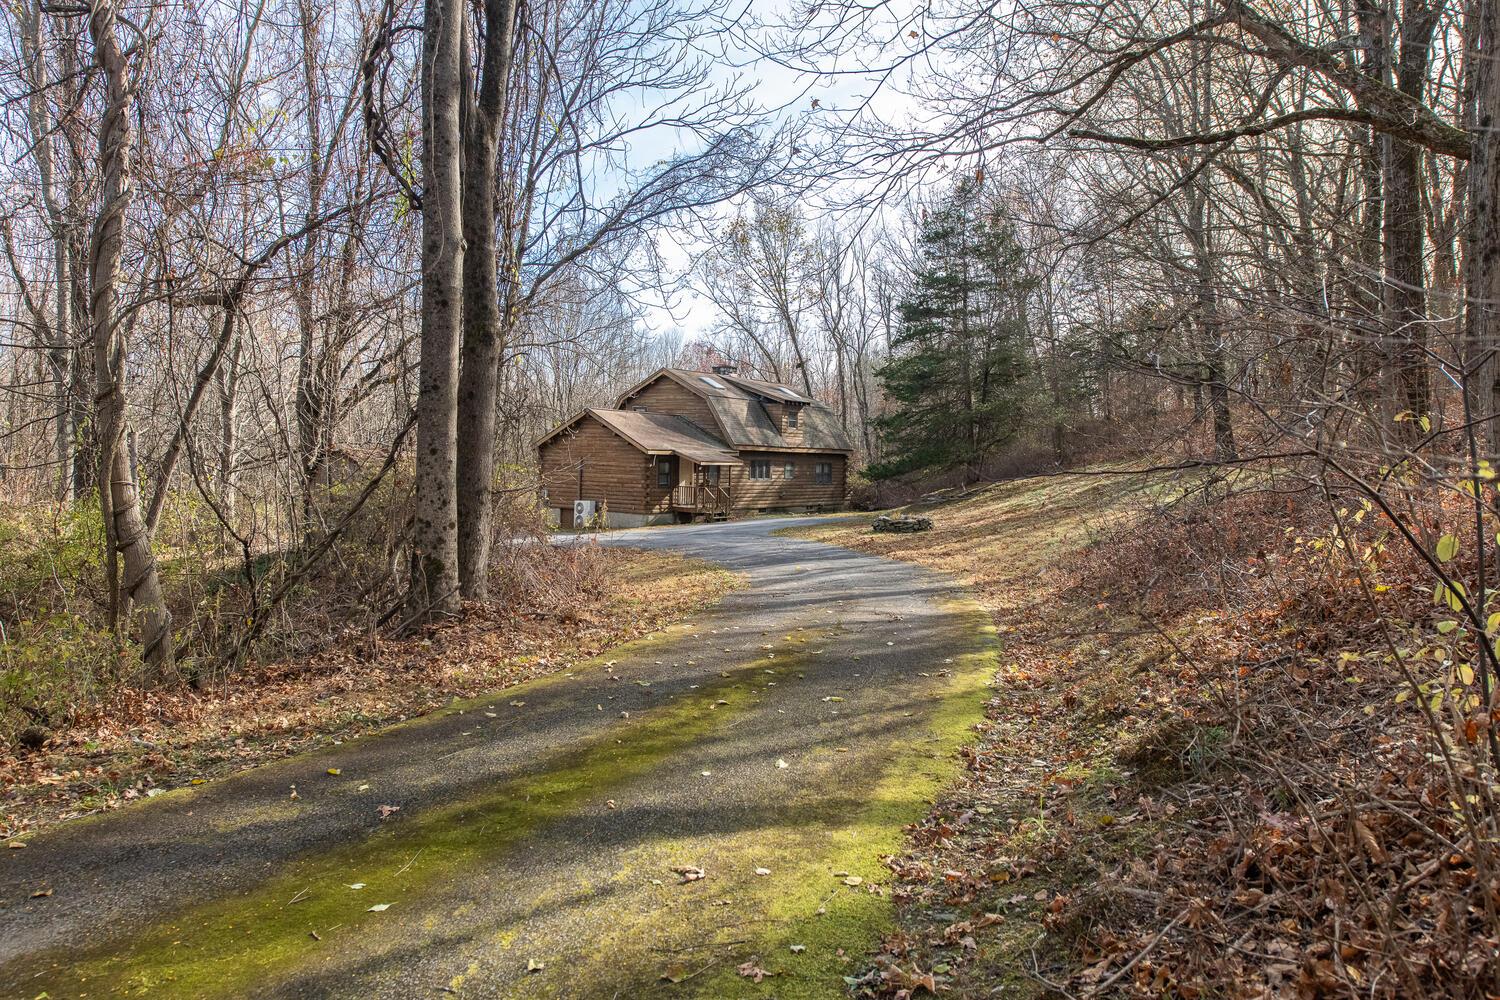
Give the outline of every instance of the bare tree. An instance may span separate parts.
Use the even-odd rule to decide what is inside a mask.
[[[417,398],[416,489],[412,536],[411,583],[406,609],[409,621],[419,623],[456,612],[459,607],[457,471],[458,370],[462,338],[464,254],[461,170],[463,154],[461,121],[464,89],[463,49],[465,5],[451,0],[434,0],[426,5],[422,49],[423,135],[422,156],[422,321],[420,378]]]
[[[118,618],[129,618],[133,605],[142,611],[142,657],[158,676],[172,668],[175,655],[171,625],[149,534],[140,504],[136,472],[125,445],[129,431],[125,377],[125,336],[117,306],[121,250],[131,197],[134,111],[132,70],[117,37],[118,16],[112,0],[92,0],[88,27],[105,89],[105,107],[100,122],[98,149],[103,196],[91,243],[91,311],[101,446],[100,482],[109,558],[111,605]]]

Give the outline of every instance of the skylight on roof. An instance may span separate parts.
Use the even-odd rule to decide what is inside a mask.
[[[704,375],[698,375],[699,379],[705,383],[715,388],[721,389],[725,389],[728,387],[712,376]]]

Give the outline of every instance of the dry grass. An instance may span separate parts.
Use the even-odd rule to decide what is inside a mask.
[[[896,875],[903,930],[890,938],[862,987],[883,996],[924,988],[928,982],[952,996],[1043,996],[1048,988],[1026,970],[1035,964],[1032,948],[1065,904],[1102,868],[1129,854],[1155,825],[1117,804],[1128,777],[1118,769],[1107,707],[1129,689],[1130,675],[1150,652],[1133,638],[1109,637],[1109,619],[1055,568],[1133,519],[1152,494],[1150,487],[1114,477],[1061,477],[1002,482],[940,506],[910,508],[934,519],[934,530],[917,534],[872,534],[865,518],[793,533],[912,562],[951,574],[990,612],[1005,643],[1004,665],[977,744],[965,752],[965,774],[913,831],[908,850],[888,863]]]
[[[225,775],[333,740],[343,739],[431,711],[454,699],[478,695],[568,667],[613,645],[646,635],[705,607],[738,584],[735,576],[703,562],[673,554],[592,546],[558,549],[549,572],[523,584],[534,591],[521,610],[470,607],[462,620],[417,637],[395,640],[375,632],[350,633],[313,656],[248,668],[210,686],[141,692],[127,689],[72,720],[37,752],[8,748],[0,752],[0,836],[8,837],[84,813],[112,808],[156,790]],[[550,602],[538,581],[544,576],[552,588],[571,578],[568,602]]]
[[[817,531],[823,539],[945,570],[972,586],[1007,638],[1007,660],[963,781],[938,803],[891,866],[899,878],[904,922],[861,985],[873,995],[910,995],[932,985],[952,996],[1486,997],[1496,995],[1499,894],[1483,745],[1484,711],[1462,666],[1474,643],[1432,599],[1432,583],[1419,557],[1392,541],[1391,521],[1313,489],[1275,493],[1246,476],[1243,493],[1205,497],[1163,480],[1133,501],[1118,482],[1065,478],[1007,483],[929,512],[938,525],[932,533],[880,537],[853,523]],[[1465,512],[1427,493],[1402,509],[1419,535],[1433,540]],[[1451,564],[1469,579],[1474,559]]]

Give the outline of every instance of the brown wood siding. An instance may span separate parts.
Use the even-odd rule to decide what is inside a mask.
[[[621,409],[631,409],[638,406],[645,406],[649,411],[682,416],[717,437],[722,433],[706,400],[686,388],[669,376],[662,375],[630,397],[622,401]]]
[[[645,508],[648,513],[662,513],[670,510],[673,488],[677,485],[683,485],[690,481],[692,462],[679,456],[653,456],[645,492]],[[664,488],[658,486],[656,461],[662,457],[668,457],[671,464],[671,479],[672,485]]]
[[[539,463],[543,487],[548,491],[545,506],[570,508],[574,500],[604,500],[610,510],[628,513],[646,513],[647,476],[654,473],[653,460],[591,417],[586,415],[577,425],[539,446]],[[579,491],[579,464],[581,460],[583,489]]]
[[[803,405],[783,404],[766,404],[766,408],[786,444],[793,447],[803,447],[805,443],[804,429],[805,425],[804,415],[807,408]],[[798,412],[798,423],[796,427],[788,426],[790,412]]]
[[[731,488],[734,507],[737,512],[804,506],[840,506],[847,502],[847,457],[837,453],[803,453],[747,450],[739,453],[746,465],[733,470]],[[750,479],[751,461],[769,460],[771,464],[771,477],[768,481]],[[833,483],[821,485],[814,480],[815,465],[818,461],[832,464]],[[794,479],[785,480],[784,467],[789,461],[794,465]]]

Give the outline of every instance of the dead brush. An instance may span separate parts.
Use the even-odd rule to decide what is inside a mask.
[[[1123,873],[1122,888],[1160,900],[1145,920],[1138,909],[1084,908],[1076,917],[1085,928],[1073,953],[1089,966],[1072,984],[1087,995],[1454,997],[1492,997],[1500,986],[1500,891],[1494,763],[1486,733],[1494,726],[1484,664],[1500,615],[1474,623],[1479,580],[1496,578],[1493,553],[1465,552],[1455,533],[1473,511],[1461,493],[1404,489],[1397,504],[1350,490],[1298,496],[1240,495],[1209,506],[1169,511],[1083,555],[1078,574],[1111,594],[1112,606],[1150,624],[1170,653],[1149,681],[1187,709],[1147,730],[1126,758],[1187,759],[1216,732],[1213,769],[1183,768],[1147,794],[1188,806],[1181,835],[1157,845],[1147,863]]]

